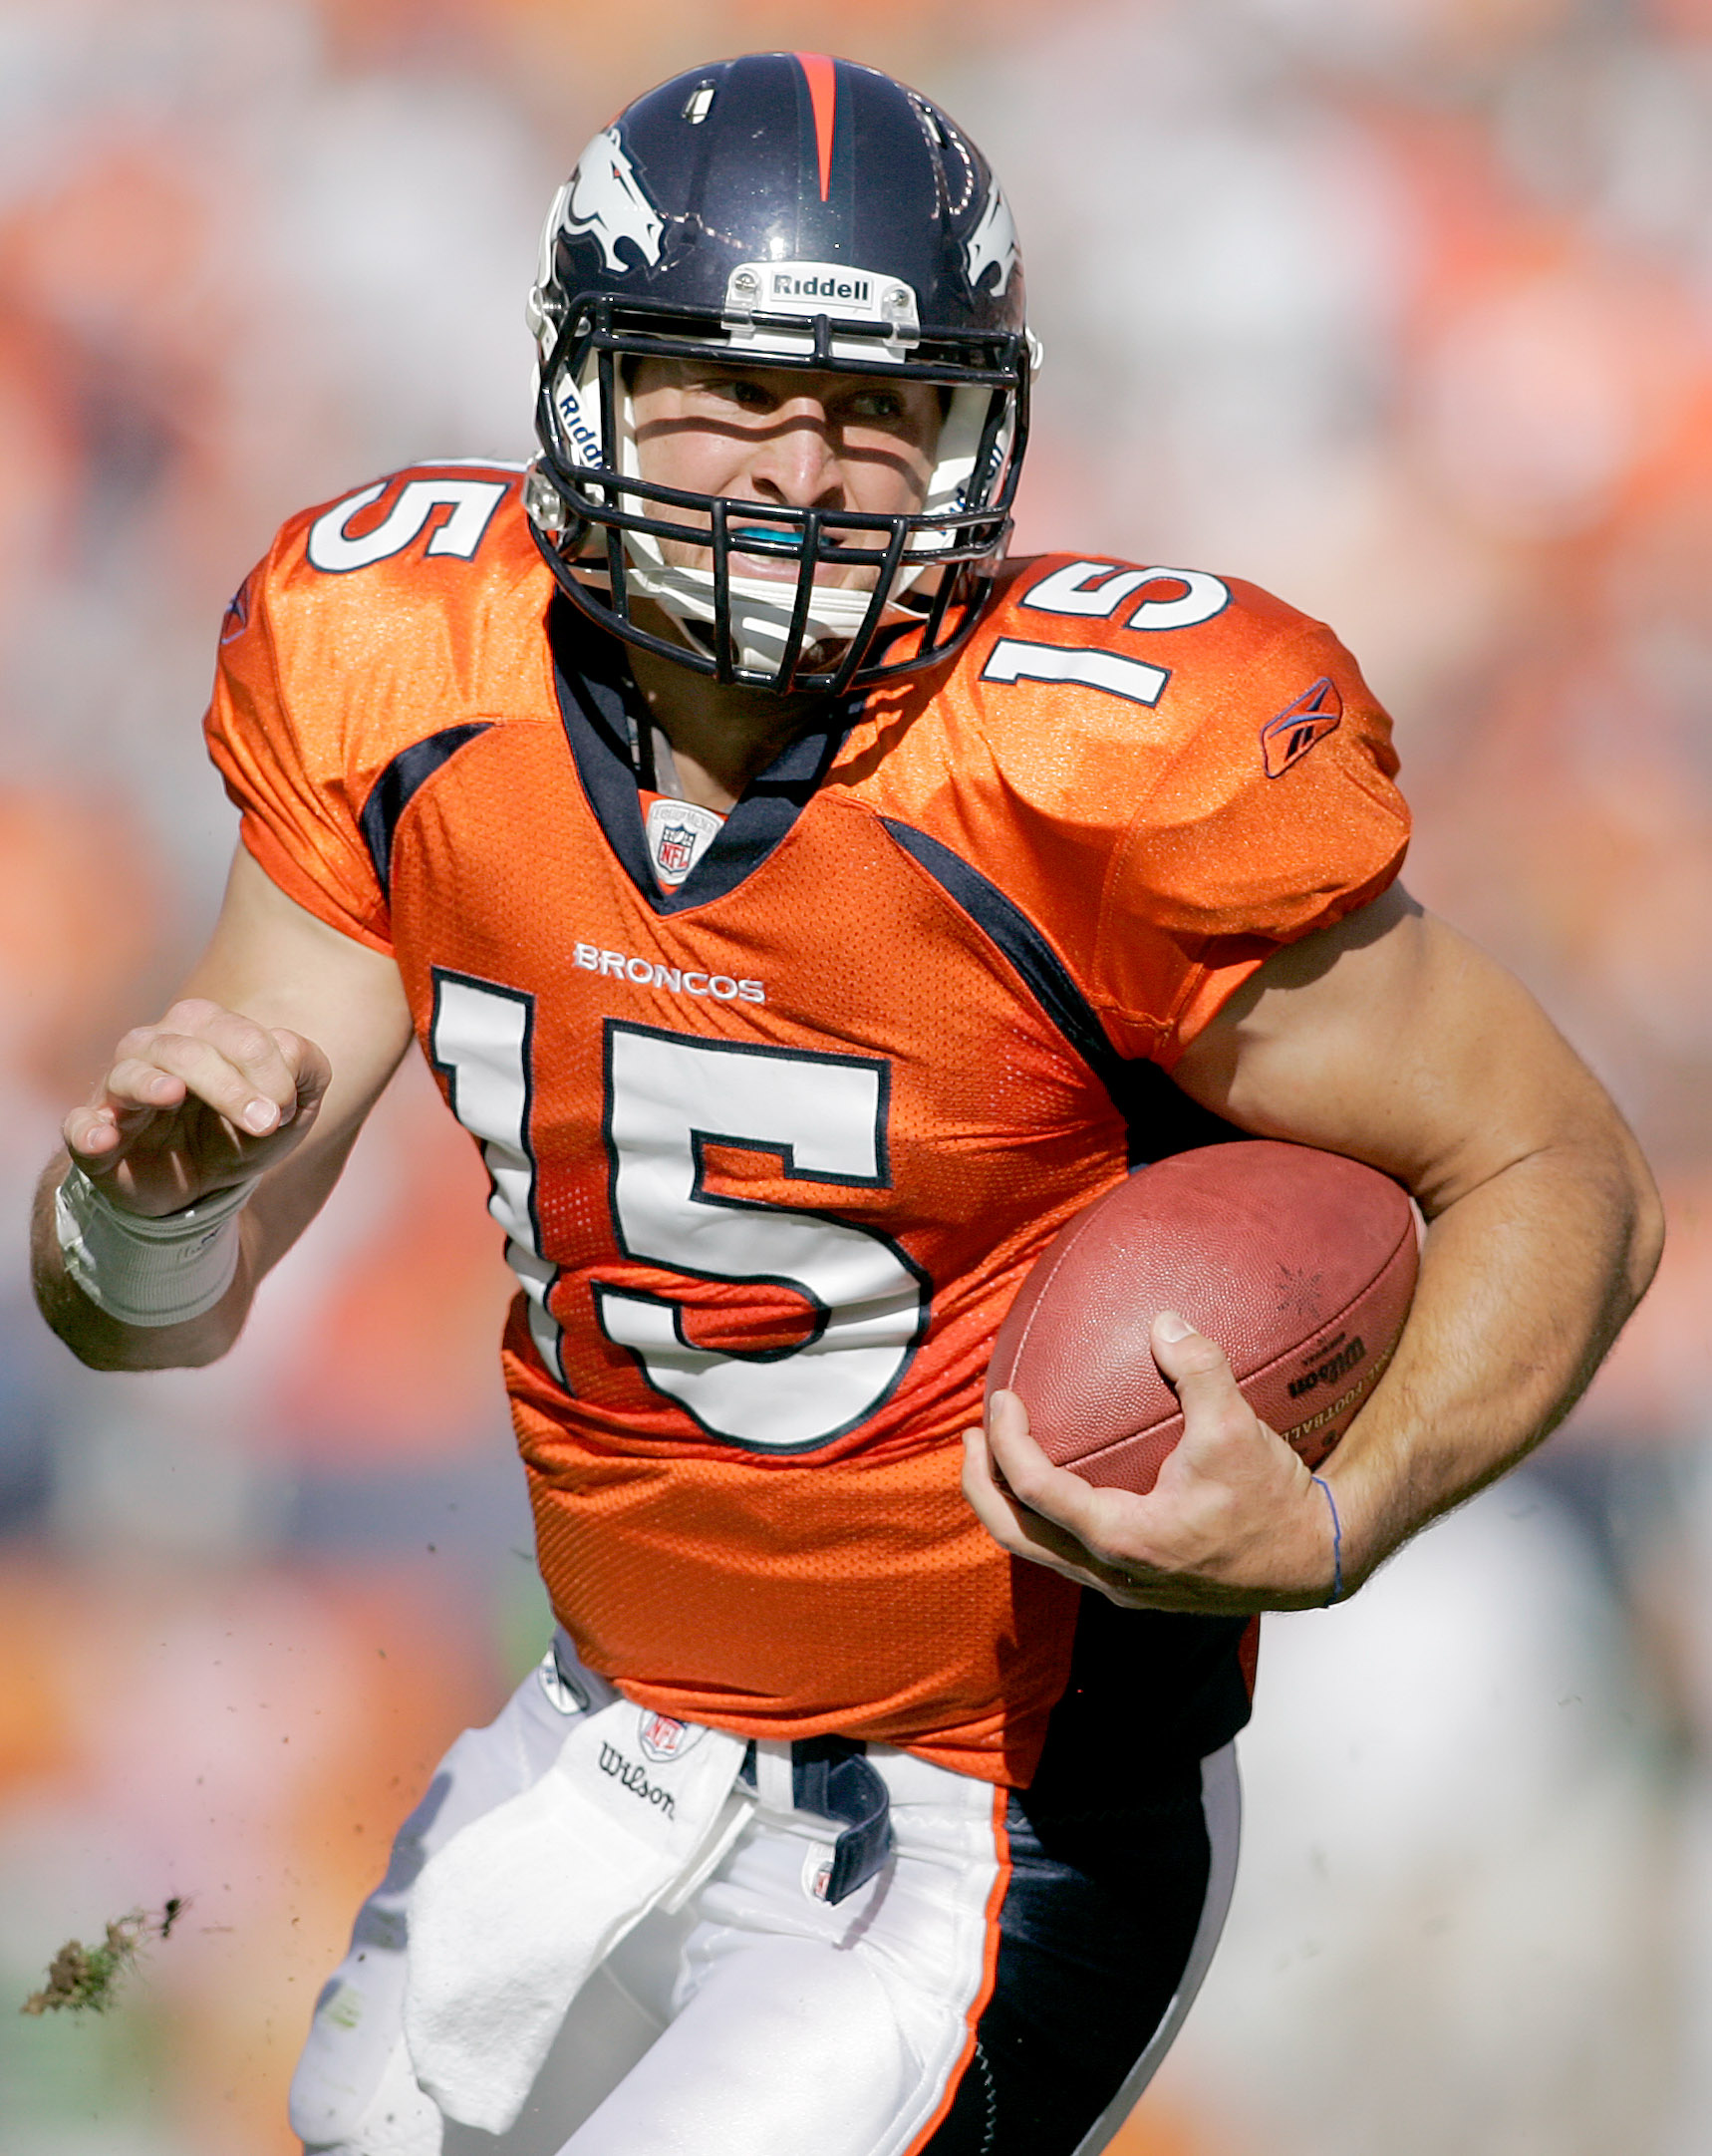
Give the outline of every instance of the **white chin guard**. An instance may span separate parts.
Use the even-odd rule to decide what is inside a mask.
[[[729,575],[726,580],[732,660],[740,668],[776,671],[784,656],[797,594],[796,582]],[[627,533],[628,582],[634,594],[650,599],[707,648],[712,649],[715,609],[715,579],[712,570],[668,565],[661,561],[650,534]],[[825,665],[832,665],[860,630],[872,601],[872,592],[816,585],[801,632],[804,657],[817,652]],[[915,618],[890,601],[882,609],[882,624]]]

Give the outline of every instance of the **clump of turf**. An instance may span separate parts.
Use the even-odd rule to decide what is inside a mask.
[[[48,2010],[105,2011],[114,2003],[121,1981],[133,1971],[146,1940],[166,1940],[186,1905],[183,1897],[172,1897],[157,1914],[137,1909],[107,1924],[105,1942],[87,1947],[75,1938],[62,1946],[49,1968],[46,1985],[26,2000],[19,2011],[36,2017]]]

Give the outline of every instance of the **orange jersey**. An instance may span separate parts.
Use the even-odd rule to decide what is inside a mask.
[[[955,661],[828,716],[755,780],[678,889],[653,874],[630,745],[640,712],[621,649],[556,596],[503,467],[426,466],[289,523],[229,615],[208,735],[255,857],[283,890],[324,920],[398,959],[422,1044],[453,1111],[483,1149],[519,1290],[503,1357],[551,1600],[582,1654],[642,1703],[760,1736],[840,1733],[898,1744],[993,1781],[1026,1782],[1068,1666],[1077,1590],[993,1545],[959,1494],[960,1432],[977,1418],[992,1336],[1024,1273],[1063,1222],[1166,1141],[1153,1125],[1174,1058],[1270,951],[1368,900],[1397,872],[1407,833],[1384,717],[1330,633],[1256,589],[1196,573],[1051,557],[1010,563],[977,632]]]

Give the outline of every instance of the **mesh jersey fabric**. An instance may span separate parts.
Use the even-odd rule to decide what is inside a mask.
[[[504,468],[424,466],[290,521],[228,614],[207,734],[253,855],[288,896],[400,964],[420,1039],[453,1110],[483,1147],[520,1286],[503,1358],[553,1607],[587,1661],[645,1705],[764,1737],[843,1733],[897,1745],[990,1781],[1025,1785],[1069,1668],[1077,1590],[994,1546],[960,1497],[958,1433],[978,1416],[989,1344],[1015,1288],[1057,1228],[1151,1150],[1124,1083],[1142,1061],[1166,1068],[1271,951],[1366,902],[1396,874],[1408,834],[1385,718],[1334,637],[1265,592],[1207,576],[1054,556],[1009,564],[976,635],[955,660],[827,716],[756,779],[682,887],[664,893],[649,874],[625,731],[639,716],[619,649],[556,602]]]

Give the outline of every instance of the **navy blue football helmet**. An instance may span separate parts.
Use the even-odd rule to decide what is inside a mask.
[[[982,154],[942,110],[878,71],[818,55],[781,53],[717,62],[680,76],[640,98],[590,144],[548,214],[527,319],[538,344],[537,457],[524,491],[536,537],[568,598],[608,631],[725,683],[832,696],[942,661],[972,630],[1003,550],[1026,430],[1031,341],[1025,328],[1022,273],[1010,211]],[[730,519],[744,504],[650,483],[641,476],[630,416],[628,372],[649,356],[919,380],[937,386],[945,414],[928,497],[915,514],[768,506],[764,528]],[[732,574],[732,544],[795,566],[775,579]],[[655,634],[633,618],[639,597],[666,609],[688,642]],[[708,567],[670,565],[662,542],[692,545]],[[866,572],[842,583],[815,582],[815,566],[829,563]]]

